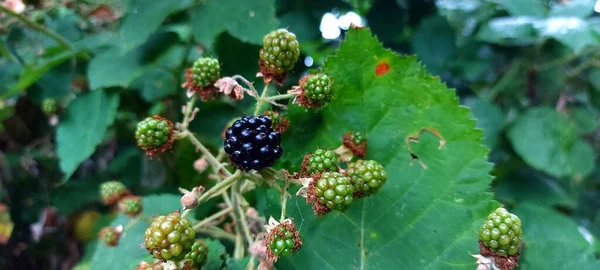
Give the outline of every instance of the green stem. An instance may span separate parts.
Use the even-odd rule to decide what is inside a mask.
[[[21,14],[17,13],[2,5],[0,5],[0,9],[8,14],[8,15],[16,18],[22,22],[28,27],[36,31],[38,31],[46,35],[54,40],[59,44],[64,47],[68,49],[73,49],[76,47],[72,43],[67,40],[57,33],[46,27],[31,20],[25,16]]]
[[[217,184],[203,194],[202,194],[198,200],[199,204],[219,195],[223,192],[227,190],[228,187],[232,184],[238,179],[239,179],[241,175],[241,171],[236,171],[236,172],[227,178]]]
[[[187,128],[189,124],[189,119],[191,114],[193,110],[194,105],[196,100],[196,95],[194,94],[189,100],[186,106],[186,110],[184,114],[184,118],[182,122],[182,126],[185,128]]]
[[[244,249],[242,233],[241,222],[240,218],[237,214],[237,211],[235,211],[233,216],[234,220],[234,223],[236,234],[234,253],[234,259],[240,259],[244,257]],[[238,197],[236,196],[237,190],[239,187],[239,181],[237,181],[232,188],[231,200],[235,210],[239,205]]]
[[[257,102],[255,110],[253,115],[258,116],[260,112],[262,106],[267,97],[268,91],[269,83],[266,83],[264,88],[261,94],[260,98],[257,99]]]
[[[233,235],[219,228],[215,227],[212,227],[208,228],[200,228],[196,230],[198,233],[205,234],[209,235],[215,238],[227,239],[233,242],[236,241],[236,237]]]
[[[249,228],[248,226],[248,222],[246,218],[246,216],[239,202],[239,198],[235,201],[237,202],[234,206],[235,210],[237,213],[238,219],[241,227],[244,233],[245,238],[248,245],[251,245],[254,241]],[[241,184],[240,186],[241,181],[238,181],[236,187],[235,185],[233,191],[235,195],[233,196],[242,196],[240,192],[240,190]]]
[[[275,101],[285,99],[295,98],[298,95],[296,94],[279,94],[281,95],[277,95],[269,97],[266,98],[266,101]]]
[[[224,167],[210,151],[188,130],[184,126],[184,130],[182,131],[188,138],[197,149],[199,149],[208,160],[211,165],[212,166],[217,169],[217,172],[223,171],[226,175],[230,176],[233,174],[224,168]]]
[[[287,208],[288,194],[289,182],[286,181],[286,183],[281,194],[281,202],[282,208],[281,212],[280,221],[281,223],[286,217],[286,212]]]
[[[209,223],[219,218],[224,215],[229,214],[227,213],[231,212],[232,208],[228,207],[224,209],[204,219],[193,226],[194,229],[196,230]]]

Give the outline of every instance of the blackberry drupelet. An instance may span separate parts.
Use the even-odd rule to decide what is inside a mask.
[[[229,156],[231,163],[239,169],[246,171],[253,169],[258,170],[271,166],[281,157],[283,150],[280,145],[280,136],[279,132],[273,130],[271,120],[266,116],[246,116],[236,121],[227,129],[225,133],[224,150]]]
[[[346,211],[353,199],[354,188],[350,181],[350,179],[344,175],[337,172],[326,172],[320,174],[312,180],[311,185],[314,187],[309,187],[309,202],[313,202],[313,209],[317,215],[321,215],[333,210]]]
[[[522,232],[520,219],[515,215],[510,213],[504,208],[500,207],[488,216],[482,225],[479,232],[479,239],[483,244],[494,252],[501,256],[514,255],[518,253],[522,241],[521,238]]]

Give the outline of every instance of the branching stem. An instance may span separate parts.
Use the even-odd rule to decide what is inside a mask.
[[[196,230],[213,221],[218,219],[223,216],[231,212],[232,208],[230,207],[228,207],[224,209],[204,219],[193,226],[194,229]]]
[[[266,83],[262,92],[260,98],[257,99],[257,102],[255,110],[253,115],[258,116],[261,110],[261,108],[268,95],[268,93],[269,83]]]

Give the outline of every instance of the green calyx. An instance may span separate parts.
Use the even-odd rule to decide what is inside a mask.
[[[300,54],[300,47],[295,35],[287,30],[285,29],[279,29],[267,34],[263,39],[263,46],[260,52],[260,58],[265,68],[270,72],[276,75],[280,75],[294,68]]]
[[[194,62],[192,69],[192,77],[196,85],[203,88],[208,86],[212,84],[217,81],[220,77],[220,65],[218,60],[213,58],[200,58]]]
[[[518,253],[522,241],[521,237],[522,233],[520,219],[515,215],[510,213],[504,208],[500,207],[488,216],[481,227],[479,233],[479,239],[483,244],[494,252],[501,256],[514,255]]]
[[[330,77],[325,74],[321,74],[311,75],[304,81],[301,87],[304,91],[304,97],[308,103],[314,104],[320,106],[325,105],[330,102],[333,97],[333,81]]]
[[[145,236],[145,246],[155,259],[169,260],[178,261],[182,260],[191,249],[194,243],[195,232],[190,221],[186,218],[182,218],[179,212],[177,211],[164,216],[156,217],[150,226],[146,229]]]
[[[154,117],[149,117],[144,120],[138,123],[135,135],[137,142],[140,147],[151,149],[155,149],[160,148],[168,142],[171,136],[171,128],[169,124],[168,120]]]
[[[360,160],[356,162],[350,163],[346,171],[348,176],[349,177],[354,188],[355,195],[359,197],[368,196],[376,193],[387,180],[387,174],[384,167],[374,160]]]
[[[190,252],[188,252],[183,259],[190,260],[195,267],[200,268],[205,264],[206,264],[209,251],[208,246],[201,240],[196,240],[192,246]]]
[[[309,156],[305,163],[304,170],[307,175],[312,175],[316,173],[328,172],[337,171],[338,169],[338,158],[334,152],[330,150],[318,149],[314,153]]]
[[[326,172],[321,174],[319,178],[316,179],[314,192],[319,204],[327,207],[328,209],[333,210],[345,211],[353,200],[354,187],[351,183],[349,178],[337,172]]]
[[[126,186],[121,183],[117,181],[109,181],[101,184],[100,187],[100,195],[102,200],[104,204],[108,205],[114,203],[124,196],[130,193]]]

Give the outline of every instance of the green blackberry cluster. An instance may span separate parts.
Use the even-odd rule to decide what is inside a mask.
[[[355,145],[359,145],[365,142],[366,142],[366,136],[364,133],[360,132],[356,131],[358,132],[352,132],[350,135],[350,139]]]
[[[301,86],[304,91],[304,98],[307,103],[316,106],[321,106],[325,105],[330,102],[333,97],[333,82],[331,78],[325,74],[320,73],[315,75],[309,75],[307,79],[303,82]]]
[[[197,268],[201,268],[204,264],[206,264],[209,251],[209,250],[206,244],[201,240],[196,240],[192,246],[191,251],[186,254],[184,258],[184,259],[189,260],[192,262],[193,266]]]
[[[57,105],[56,100],[55,100],[51,98],[47,98],[42,101],[42,110],[46,115],[50,115],[56,113],[57,109]]]
[[[157,117],[149,117],[142,121],[137,124],[137,128],[135,134],[136,139],[139,146],[145,149],[159,149],[165,145],[169,140],[172,134],[171,128],[170,124],[168,120]]]
[[[119,207],[120,211],[131,217],[135,217],[136,216],[142,211],[143,207],[141,197],[133,195],[132,195],[122,198],[119,202]]]
[[[314,196],[316,196],[316,203],[326,207],[330,210],[334,210],[345,211],[353,200],[353,195],[354,189],[349,178],[337,172],[326,172],[321,174],[319,178],[315,179]]]
[[[182,218],[180,213],[177,211],[164,216],[159,216],[155,218],[150,226],[145,230],[145,246],[153,257],[162,260],[173,260],[178,261],[184,258],[186,254],[190,251],[194,243],[195,232],[190,221],[186,218]]]
[[[117,181],[110,181],[100,184],[100,195],[102,200],[105,205],[110,205],[118,201],[123,197],[130,193],[126,186],[121,183]]]
[[[305,173],[309,176],[317,173],[337,171],[338,167],[338,158],[334,152],[330,150],[317,149],[313,154],[309,155],[305,163],[304,169]]]
[[[494,252],[501,256],[514,255],[518,253],[522,241],[521,238],[522,232],[520,219],[515,215],[510,213],[504,208],[500,207],[488,216],[481,227],[479,233],[479,239],[483,244]]]
[[[359,161],[348,164],[346,172],[354,188],[355,195],[358,197],[368,196],[376,193],[387,180],[387,174],[384,167],[374,160],[357,160]]]
[[[295,35],[285,29],[279,29],[267,34],[263,39],[263,47],[260,51],[260,58],[263,65],[267,71],[276,75],[281,75],[293,68],[300,55],[300,47]]]
[[[120,238],[120,234],[115,227],[105,227],[103,228],[102,228],[98,235],[100,240],[105,243],[105,245],[110,247],[115,246],[118,244]]]
[[[203,88],[208,86],[212,84],[217,81],[220,77],[220,65],[218,60],[213,58],[200,58],[194,62],[192,69],[192,77],[196,85]]]
[[[273,254],[278,257],[283,256],[290,256],[296,245],[294,233],[288,230],[284,226],[280,226],[275,229],[277,231],[273,235],[272,240],[268,243],[268,247]]]

